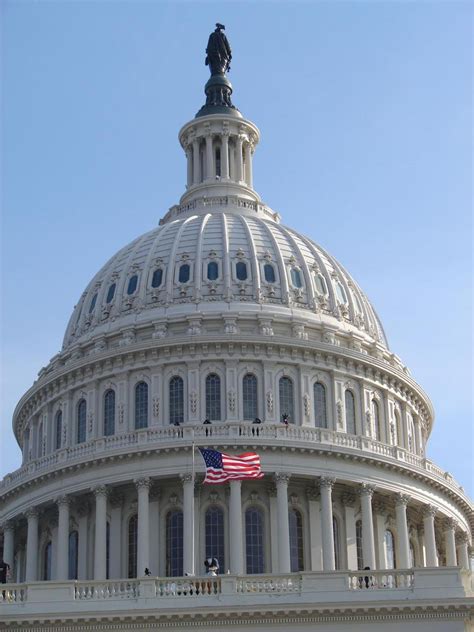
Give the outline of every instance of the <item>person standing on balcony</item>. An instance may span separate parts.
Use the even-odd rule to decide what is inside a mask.
[[[10,571],[10,565],[3,560],[3,557],[0,562],[0,583],[5,584],[9,575]]]

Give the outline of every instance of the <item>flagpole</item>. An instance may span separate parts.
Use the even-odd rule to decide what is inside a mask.
[[[195,443],[193,439],[192,446],[192,502],[191,525],[192,540],[191,543],[191,555],[192,565],[190,570],[193,577],[195,574],[195,507],[194,503],[195,485]]]

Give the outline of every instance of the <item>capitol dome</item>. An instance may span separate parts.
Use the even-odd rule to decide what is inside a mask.
[[[62,348],[41,371],[14,411],[13,428],[23,456],[23,465],[0,482],[0,545],[12,572],[11,585],[0,591],[1,621],[12,628],[80,630],[87,619],[95,629],[142,630],[153,627],[223,629],[230,624],[247,631],[297,625],[300,630],[335,623],[338,629],[361,630],[367,621],[380,629],[419,630],[446,630],[445,622],[463,623],[468,607],[466,581],[474,513],[470,499],[451,476],[425,457],[434,417],[431,401],[389,346],[378,316],[364,293],[339,263],[312,240],[280,224],[280,216],[263,202],[253,186],[252,159],[261,134],[231,103],[232,88],[220,59],[212,63],[204,107],[178,133],[187,161],[187,190],[156,227],[116,253],[88,284],[70,318]],[[197,447],[231,458],[244,453],[260,460],[263,478],[230,480],[224,485],[207,486]],[[223,576],[203,577],[202,559],[218,558]],[[212,37],[222,38],[222,25],[218,25]]]

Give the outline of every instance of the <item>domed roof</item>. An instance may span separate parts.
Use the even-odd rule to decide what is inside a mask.
[[[158,227],[134,240],[110,259],[88,284],[72,314],[64,339],[64,348],[129,327],[186,316],[201,316],[231,313],[276,318],[296,318],[303,322],[328,326],[332,329],[352,333],[388,348],[382,326],[371,304],[357,284],[338,262],[310,239],[279,223],[278,215],[262,204],[234,196],[195,199],[192,203],[173,207]]]

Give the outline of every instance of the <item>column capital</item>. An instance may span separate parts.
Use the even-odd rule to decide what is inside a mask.
[[[109,491],[106,485],[98,485],[94,487],[91,490],[94,494],[96,498],[101,497],[107,497],[109,493]]]
[[[358,490],[359,495],[362,497],[366,496],[372,498],[375,491],[375,486],[367,483],[363,483]]]
[[[134,483],[138,491],[142,490],[140,489],[145,489],[149,490],[152,484],[151,478],[147,477],[141,477],[139,478],[134,480]]]
[[[458,523],[455,519],[451,517],[447,517],[444,521],[444,530],[455,530],[458,525]]]
[[[410,495],[399,492],[395,496],[395,505],[398,506],[407,506],[411,499]]]
[[[60,506],[69,506],[71,502],[71,500],[69,496],[65,495],[60,495],[62,496],[58,496],[55,500],[55,502],[59,509]]]
[[[2,529],[4,533],[7,531],[13,531],[15,527],[15,523],[14,520],[10,520],[7,520],[0,524],[0,528]]]
[[[425,505],[422,510],[422,513],[423,517],[435,517],[437,513],[437,508],[430,504],[429,505]]]
[[[344,506],[350,507],[354,507],[355,505],[356,500],[356,496],[354,493],[350,492],[344,492],[341,497],[341,501]]]
[[[456,539],[458,540],[460,544],[468,544],[469,542],[469,536],[467,532],[462,531],[456,535]]]
[[[180,478],[183,484],[183,485],[187,483],[192,483],[193,481],[193,475],[188,473],[184,474],[180,474]]]
[[[320,493],[318,488],[314,487],[307,487],[305,490],[306,496],[309,501],[318,501],[320,496]]]
[[[28,521],[31,519],[36,518],[39,516],[39,510],[35,507],[31,507],[27,510],[26,510],[24,514]]]
[[[274,477],[275,482],[277,486],[281,484],[286,484],[287,486],[289,482],[291,477],[290,474],[285,473],[281,472],[275,472]]]
[[[319,479],[319,485],[320,489],[323,488],[332,489],[336,481],[335,477],[324,476]]]

